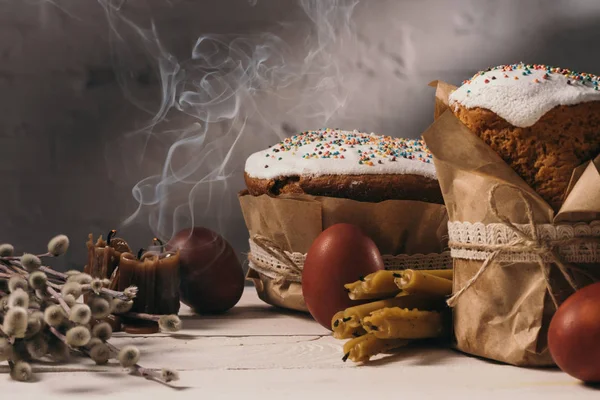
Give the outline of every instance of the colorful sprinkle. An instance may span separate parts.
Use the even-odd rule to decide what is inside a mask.
[[[384,164],[385,160],[396,161],[398,157],[427,163],[431,163],[432,156],[422,139],[408,139],[363,133],[358,131],[343,131],[331,129],[322,129],[315,131],[306,131],[285,139],[273,147],[270,152],[283,153],[289,152],[293,154],[301,147],[306,146],[313,150],[302,154],[302,159],[346,159],[343,153],[353,150],[358,157],[358,165],[373,166],[377,164]],[[283,157],[276,157],[271,158],[281,161]],[[363,147],[361,149],[352,150],[357,146]]]
[[[568,78],[567,83],[569,85],[579,84],[584,85],[588,83],[595,87],[599,85],[600,81],[600,77],[596,75],[588,73],[580,73],[564,68],[553,67],[540,64],[532,64],[517,63],[509,65],[503,65],[480,71],[471,78],[464,81],[463,85],[470,85],[474,79],[478,77],[483,76],[492,71],[501,71],[504,78],[509,78],[509,75],[505,72],[514,71],[521,71],[521,77],[528,77],[533,74],[534,70],[544,71],[544,75],[542,76],[544,80],[551,79],[552,74],[559,74]],[[536,78],[532,80],[537,83],[541,83],[540,79]],[[483,83],[489,83],[489,79],[485,79]],[[519,80],[519,77],[514,76],[514,80]],[[491,77],[492,81],[496,77]]]

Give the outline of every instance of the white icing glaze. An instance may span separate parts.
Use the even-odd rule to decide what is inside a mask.
[[[478,73],[475,77],[465,83],[450,95],[449,102],[451,106],[458,104],[470,109],[478,107],[490,110],[513,125],[519,127],[528,127],[533,125],[546,113],[555,107],[561,105],[573,105],[584,102],[600,100],[600,92],[597,88],[599,79],[595,75],[579,74],[568,70],[542,66],[527,66],[521,63],[508,66],[502,66]]]
[[[303,133],[289,138],[270,148],[253,154],[246,160],[245,171],[251,177],[261,179],[271,179],[288,176],[308,176],[352,174],[415,174],[436,179],[436,175],[431,155],[422,140],[413,140],[387,137],[355,131],[332,130],[328,129]],[[330,151],[329,158],[323,158]],[[317,148],[317,144],[324,147]],[[306,158],[308,154],[312,158]]]

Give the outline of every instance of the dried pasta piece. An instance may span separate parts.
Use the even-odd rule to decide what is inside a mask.
[[[405,346],[410,342],[409,340],[399,339],[379,339],[374,334],[370,333],[360,337],[350,340],[344,344],[343,350],[344,354],[343,361],[349,360],[356,362],[365,362],[375,355]]]
[[[399,277],[395,278],[396,286],[404,292],[416,294],[439,296],[449,296],[452,292],[452,281],[444,278],[416,270],[406,270],[399,273]]]
[[[378,310],[373,312],[368,316],[363,319],[363,326],[367,332],[372,333],[378,338],[383,339],[418,339],[439,337],[444,335],[447,331],[445,324],[444,326],[445,319],[441,313],[436,311],[421,311],[421,310],[396,307],[391,307]]]
[[[381,270],[370,274],[359,280],[345,285],[350,299],[354,300],[373,299],[380,299],[393,297],[401,291],[394,282],[394,271]]]

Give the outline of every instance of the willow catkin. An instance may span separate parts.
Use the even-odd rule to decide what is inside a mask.
[[[47,246],[48,252],[54,256],[59,256],[63,254],[68,250],[70,242],[68,237],[62,234],[54,237],[49,241]]]
[[[12,346],[9,341],[5,338],[0,337],[0,362],[5,361],[11,359],[13,354],[13,350]]]
[[[78,303],[72,306],[71,311],[69,316],[69,320],[78,324],[84,325],[88,323],[92,317],[92,313],[89,306],[85,304]]]
[[[89,330],[84,326],[75,326],[68,330],[65,335],[66,339],[66,343],[70,346],[75,347],[81,347],[87,345],[91,338],[91,334]]]
[[[8,286],[9,290],[11,293],[18,289],[27,290],[28,288],[28,283],[23,277],[15,275],[9,279]]]
[[[83,273],[78,273],[80,274],[70,276],[67,278],[67,282],[75,282],[81,284],[79,285],[89,284],[91,283],[93,279],[89,274]]]
[[[30,381],[33,375],[32,368],[30,364],[24,361],[18,361],[11,366],[10,376],[15,380],[25,382]]]
[[[95,363],[99,365],[103,365],[107,363],[110,358],[110,350],[107,345],[103,343],[100,343],[93,346],[90,351],[90,356]]]
[[[69,294],[63,296],[63,300],[68,306],[72,308],[76,303],[77,305],[77,301],[73,295]]]
[[[89,307],[90,307],[93,318],[100,319],[106,318],[111,312],[111,306],[107,300],[101,297],[93,297],[88,303]]]
[[[46,287],[47,283],[47,276],[44,272],[40,271],[36,271],[32,273],[31,273],[28,280],[30,286],[35,290],[42,289]]]
[[[13,255],[14,253],[14,246],[10,244],[4,243],[5,244],[0,244],[0,257],[9,257]]]
[[[90,285],[91,289],[97,294],[99,294],[101,291],[103,287],[103,281],[100,279],[95,278],[91,281]]]
[[[180,318],[176,315],[162,315],[159,319],[158,324],[159,322],[159,327],[161,331],[170,332],[176,332],[180,330],[182,325]]]
[[[110,339],[112,335],[112,328],[110,324],[106,322],[102,322],[95,325],[92,329],[92,334],[94,338],[97,338],[102,341],[106,341]]]
[[[3,328],[4,333],[10,337],[19,338],[24,338],[26,332],[27,326],[28,317],[26,309],[21,307],[15,307],[8,310],[5,315],[2,330]]]
[[[26,309],[29,307],[29,294],[25,290],[18,288],[9,295],[8,303],[8,307],[11,308],[18,307]]]
[[[139,361],[140,355],[139,349],[133,346],[129,345],[124,347],[119,351],[118,355],[118,359],[121,365],[126,368],[134,366]]]
[[[130,311],[133,305],[133,301],[125,301],[115,298],[111,300],[111,306],[110,308],[113,314],[121,314],[126,313]]]
[[[40,268],[42,263],[41,262],[40,258],[35,255],[27,253],[25,253],[20,257],[21,264],[28,272],[32,272]]]
[[[59,326],[64,321],[66,316],[64,311],[62,307],[58,305],[51,305],[45,309],[44,314],[44,322],[50,326],[55,327]]]
[[[179,373],[176,371],[171,369],[165,368],[164,367],[161,371],[161,377],[163,381],[168,382],[175,381],[179,380]]]
[[[35,311],[28,316],[27,328],[25,334],[25,338],[30,338],[39,333],[44,325],[44,314],[39,311]]]
[[[76,300],[77,299],[81,296],[82,292],[82,290],[81,285],[77,282],[68,282],[63,285],[63,286],[61,290],[61,293],[63,297],[69,295],[73,296]]]

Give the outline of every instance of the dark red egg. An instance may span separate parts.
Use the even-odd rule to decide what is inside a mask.
[[[208,229],[200,227],[196,227],[179,231],[169,242],[167,246],[168,250],[180,250],[180,293],[182,302],[190,307],[199,314],[216,314],[225,312],[237,304],[243,292],[245,279],[242,267],[231,245],[220,235]]]
[[[550,352],[555,362],[563,371],[580,380],[587,382],[600,382],[600,282],[579,289],[565,301],[558,309],[551,321],[548,334],[548,343]]]
[[[355,225],[347,224],[336,224],[323,231],[313,242],[307,254],[302,275],[302,292],[307,306],[314,319],[327,329],[331,329],[331,321],[334,313],[365,302],[350,300],[344,285],[356,281],[362,276],[384,269],[384,263],[376,244]]]

